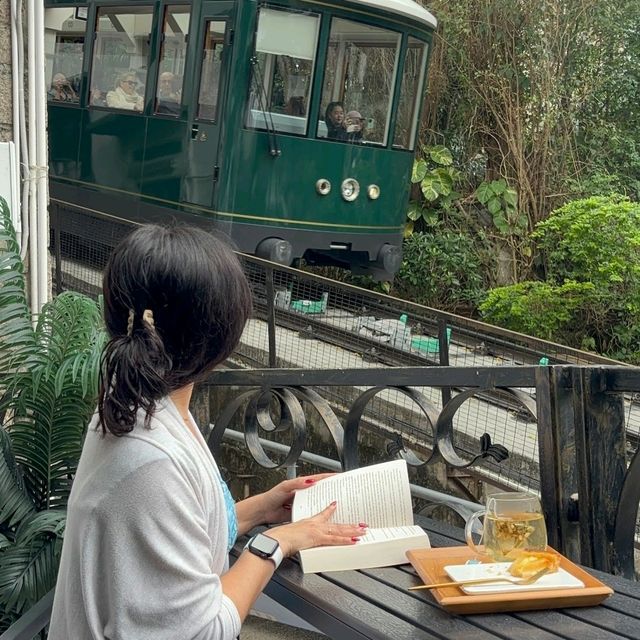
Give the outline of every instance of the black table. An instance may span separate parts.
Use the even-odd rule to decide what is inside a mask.
[[[333,572],[324,574],[303,574],[296,560],[285,560],[265,590],[266,594],[332,638],[339,640],[391,639],[396,640],[449,639],[489,640],[493,639],[542,640],[561,638],[573,640],[605,640],[617,638],[640,639],[640,583],[589,569],[592,574],[616,591],[600,606],[527,612],[468,615],[454,615],[443,610],[428,592],[408,592],[407,588],[421,583],[410,565],[358,571]],[[463,536],[461,530],[427,519],[419,519],[419,523],[428,531],[433,547],[462,545]]]

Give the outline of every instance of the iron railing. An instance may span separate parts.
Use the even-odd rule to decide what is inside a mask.
[[[549,544],[580,564],[629,577],[634,577],[634,536],[640,498],[640,454],[636,451],[628,461],[623,393],[640,391],[640,370],[626,367],[526,366],[482,368],[433,367],[332,370],[289,369],[223,370],[214,373],[205,386],[205,393],[217,393],[226,386],[239,387],[240,391],[221,407],[209,439],[213,451],[218,453],[225,430],[239,413],[244,429],[246,445],[253,459],[263,468],[286,467],[297,463],[313,428],[325,429],[333,443],[336,457],[345,471],[361,464],[359,450],[362,431],[373,428],[365,410],[375,397],[396,390],[415,404],[430,430],[430,437],[410,440],[401,430],[389,429],[384,434],[390,446],[380,448],[381,458],[402,457],[413,467],[423,467],[439,460],[453,470],[504,463],[510,453],[509,446],[484,434],[471,447],[469,439],[462,448],[454,425],[461,408],[476,397],[495,392],[505,393],[531,415],[536,424],[540,475],[540,494],[548,530]],[[353,387],[356,392],[350,405],[337,410],[316,389]],[[277,459],[262,446],[260,436],[286,441],[286,454]],[[440,406],[417,389],[450,390],[450,400]],[[211,416],[200,414],[200,423],[209,424]],[[535,389],[535,400],[521,389]]]

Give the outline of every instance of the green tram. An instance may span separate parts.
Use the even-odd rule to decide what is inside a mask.
[[[430,46],[437,20],[413,0],[193,0],[189,2],[159,0],[83,1],[45,0],[45,42],[48,107],[50,193],[52,212],[69,210],[96,217],[136,223],[181,218],[228,233],[240,251],[288,265],[302,257],[311,264],[338,264],[378,278],[391,278],[400,265],[402,236]]]

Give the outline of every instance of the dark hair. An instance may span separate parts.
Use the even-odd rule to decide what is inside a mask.
[[[330,116],[335,107],[340,107],[344,109],[343,103],[339,101],[330,102],[327,107],[325,111],[325,124],[328,126],[334,126],[333,121]]]
[[[155,401],[175,390],[200,379],[232,353],[238,343],[251,310],[250,290],[239,260],[226,242],[205,230],[183,226],[166,227],[146,224],[132,232],[114,250],[109,258],[103,278],[104,318],[110,338],[102,357],[98,409],[102,431],[120,435],[133,430],[139,407],[145,410],[147,427],[155,409]]]
[[[289,115],[296,116],[305,116],[306,112],[304,96],[292,96],[288,101],[284,111]]]

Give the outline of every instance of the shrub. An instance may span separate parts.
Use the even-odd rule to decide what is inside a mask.
[[[547,282],[529,282],[493,290],[481,304],[481,312],[487,320],[505,327],[579,348],[588,348],[613,357],[636,363],[640,357],[640,205],[618,195],[606,197],[602,196],[573,201],[554,211],[548,219],[538,224],[533,236],[543,254]]]
[[[537,226],[532,238],[538,241],[538,247],[544,252],[548,279],[558,284],[569,279],[592,283],[599,287],[611,287],[622,288],[634,293],[640,292],[640,204],[631,202],[622,196],[600,196],[571,202],[556,210],[544,221]]]
[[[545,282],[535,281],[526,281],[519,284],[492,289],[479,307],[481,314],[488,322],[525,334],[548,340],[567,343],[590,344],[588,328],[584,321],[595,292],[595,288],[592,283],[580,283],[569,281],[559,286]]]
[[[475,304],[484,294],[481,263],[476,253],[472,239],[467,235],[449,230],[443,230],[436,227],[432,233],[414,233],[405,240],[403,248],[403,260],[402,265],[394,281],[393,293],[421,304],[453,310]]]

